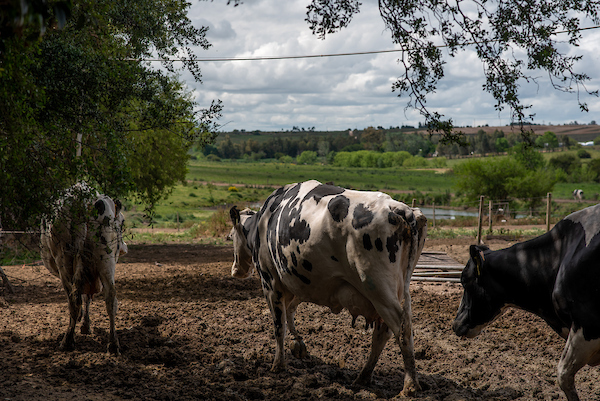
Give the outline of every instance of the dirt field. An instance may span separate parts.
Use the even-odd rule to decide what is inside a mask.
[[[275,352],[271,319],[256,277],[243,281],[231,278],[232,248],[201,245],[130,245],[130,253],[118,263],[117,284],[119,303],[117,326],[123,353],[118,357],[106,354],[108,323],[103,301],[99,298],[92,303],[91,315],[93,332],[91,336],[76,335],[76,351],[62,352],[56,348],[68,324],[67,303],[58,279],[50,275],[43,266],[3,266],[17,292],[13,296],[2,290],[0,298],[0,399],[5,400],[201,400],[301,400],[324,399],[392,399],[402,389],[403,369],[398,346],[390,340],[376,368],[372,386],[354,389],[351,384],[368,356],[371,338],[359,319],[354,329],[347,313],[332,315],[325,308],[306,304],[299,306],[296,325],[304,338],[311,357],[297,361],[287,351],[288,371],[277,375],[268,372]],[[417,394],[416,400],[542,400],[565,399],[556,382],[555,368],[564,342],[537,317],[512,309],[474,340],[461,340],[451,332],[451,323],[459,304],[461,289],[458,284],[424,284],[413,282],[411,286],[417,367],[423,391]],[[576,381],[583,401],[600,399],[600,369],[586,367],[580,371]],[[426,249],[446,251],[463,264],[470,240],[427,240]],[[507,246],[507,242],[497,241],[489,245],[495,249]]]

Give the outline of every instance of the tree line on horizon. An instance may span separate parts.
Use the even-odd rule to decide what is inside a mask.
[[[382,153],[389,152],[407,152],[413,156],[429,157],[444,156],[449,158],[475,154],[499,154],[507,152],[516,145],[523,143],[524,139],[520,133],[506,132],[496,128],[493,132],[487,132],[482,128],[475,134],[465,136],[464,141],[449,143],[440,140],[439,135],[430,135],[425,132],[404,132],[399,130],[368,127],[361,131],[357,130],[327,134],[310,133],[300,136],[271,135],[268,140],[259,140],[260,133],[256,133],[241,141],[234,141],[231,135],[227,134],[215,143],[206,145],[201,152],[210,159],[245,159],[250,160],[273,159],[290,162],[290,158],[296,158],[306,151],[315,152],[317,156],[330,161],[334,160],[336,153],[342,152],[373,151]],[[534,139],[536,148],[551,150],[561,147],[568,148],[580,145],[567,135],[558,136],[550,131],[540,135],[536,135]]]

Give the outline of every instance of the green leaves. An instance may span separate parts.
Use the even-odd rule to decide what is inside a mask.
[[[444,76],[444,49],[454,58],[462,49],[474,49],[482,63],[486,78],[483,88],[495,97],[497,110],[510,109],[513,122],[521,125],[532,120],[534,116],[526,114],[531,106],[522,103],[519,92],[523,84],[537,81],[540,69],[547,72],[551,83],[558,91],[576,92],[581,110],[587,110],[587,104],[580,100],[580,90],[597,97],[598,92],[589,90],[584,86],[589,76],[575,71],[575,65],[580,56],[560,51],[566,35],[570,46],[576,47],[581,37],[581,23],[586,19],[599,22],[600,0],[510,0],[499,2],[490,2],[434,0],[380,0],[378,4],[380,13],[394,43],[398,44],[403,51],[399,62],[403,69],[392,88],[399,96],[408,97],[407,107],[417,109],[426,120],[426,126],[432,132],[440,132],[443,136],[442,142],[462,140],[461,135],[453,132],[452,120],[428,108],[427,97],[435,92],[439,82]],[[309,25],[314,34],[322,38],[347,26],[353,15],[358,13],[361,4],[353,0],[312,0],[307,12]]]
[[[457,179],[456,184],[457,189],[466,195],[467,199],[474,201],[478,199],[480,194],[497,201],[504,200],[519,199],[532,206],[540,202],[547,193],[551,191],[556,181],[555,176],[551,171],[543,169],[543,165],[534,166],[533,164],[527,165],[523,163],[527,157],[520,159],[514,157],[487,159],[473,159],[460,164],[454,170]]]
[[[199,80],[200,72],[194,56],[188,51],[191,46],[208,47],[204,28],[195,28],[187,17],[189,3],[177,0],[101,1],[84,0],[76,3],[69,11],[73,14],[62,30],[49,30],[42,40],[30,41],[17,37],[10,38],[0,37],[5,50],[0,49],[0,169],[4,172],[0,176],[0,218],[4,228],[26,229],[37,225],[41,216],[49,213],[52,204],[66,188],[78,181],[86,181],[102,192],[114,197],[135,196],[152,207],[178,180],[184,180],[188,151],[194,142],[209,143],[215,139],[216,121],[220,116],[221,104],[217,100],[207,109],[199,109],[175,74],[152,69],[138,58],[156,54],[166,58],[180,54],[181,49],[187,49],[190,61],[183,65]],[[173,64],[166,63],[167,70],[174,72]]]

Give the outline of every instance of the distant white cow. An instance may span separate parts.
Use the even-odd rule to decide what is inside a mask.
[[[584,192],[580,189],[577,189],[573,191],[573,196],[575,200],[582,201]]]
[[[60,278],[69,301],[70,321],[67,331],[60,344],[60,349],[67,350],[74,348],[74,332],[76,324],[83,315],[82,334],[90,334],[89,304],[93,296],[104,289],[105,301],[110,323],[110,334],[108,352],[120,355],[120,348],[115,329],[115,317],[117,309],[117,302],[114,278],[118,257],[127,253],[127,245],[123,242],[122,233],[124,219],[119,201],[114,202],[109,196],[96,194],[91,200],[82,195],[90,190],[86,186],[77,185],[69,190],[60,203],[56,215],[51,222],[42,222],[41,253],[44,264],[51,273]],[[82,302],[85,308],[82,312]]]
[[[275,328],[276,350],[272,371],[276,372],[285,368],[283,345],[287,326],[294,337],[293,354],[300,357],[306,354],[306,348],[294,325],[295,310],[301,302],[310,302],[329,307],[335,314],[346,308],[354,318],[361,315],[374,326],[371,355],[354,383],[368,385],[380,354],[389,338],[394,335],[402,353],[405,369],[403,394],[410,394],[420,389],[416,376],[411,319],[411,306],[409,290],[410,279],[424,244],[426,233],[426,219],[419,209],[410,207],[380,192],[365,192],[346,189],[313,181],[288,185],[273,192],[257,213],[247,209],[241,212],[233,207],[230,212],[234,227],[230,235],[234,241],[234,262],[231,275],[242,278],[249,277],[256,266],[260,276],[264,295],[270,308]]]

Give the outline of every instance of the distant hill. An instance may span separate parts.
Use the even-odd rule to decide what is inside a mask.
[[[220,133],[217,142],[224,140],[228,135],[234,143],[252,139],[258,142],[266,141],[274,137],[283,138],[302,138],[315,136],[344,135],[348,135],[348,130],[343,131],[278,131],[274,132],[264,131],[244,131],[224,132]],[[559,137],[563,135],[567,135],[579,142],[593,141],[596,137],[600,136],[600,125],[531,125],[527,127],[535,132],[535,134],[543,134],[548,131],[552,131]],[[505,133],[514,132],[519,132],[519,126],[482,126],[478,127],[456,127],[455,131],[461,131],[468,135],[477,134],[479,130],[483,130],[488,133],[492,133],[496,130],[500,130]],[[426,133],[425,129],[403,127],[402,129],[384,129],[384,131],[401,132],[409,133],[414,132]],[[358,135],[363,130],[357,130]]]
[[[531,125],[526,127],[533,130],[535,134],[543,134],[548,131],[554,132],[559,137],[563,135],[567,135],[577,141],[582,142],[593,141],[596,137],[600,136],[600,125]],[[481,129],[487,132],[493,132],[497,129],[507,133],[512,131],[515,132],[519,132],[519,126],[502,126],[490,127],[486,126],[484,127],[464,127],[456,128],[457,131],[461,131],[467,134],[476,134]]]

